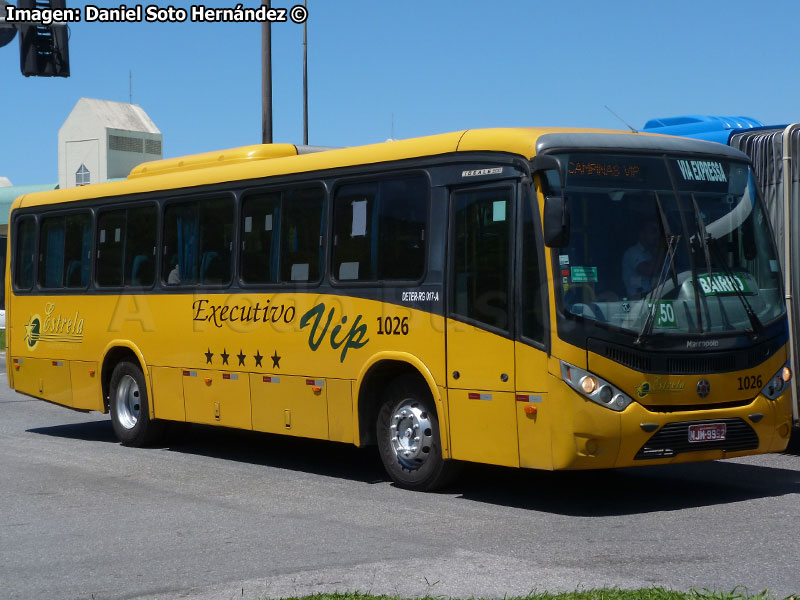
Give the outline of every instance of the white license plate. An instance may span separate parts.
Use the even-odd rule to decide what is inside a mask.
[[[726,439],[726,423],[712,423],[714,424],[690,425],[688,429],[688,440],[690,443],[722,441]]]

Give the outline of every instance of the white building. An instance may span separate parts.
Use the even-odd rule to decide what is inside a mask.
[[[162,145],[162,134],[140,106],[81,97],[58,132],[59,188],[65,188],[127,177],[132,168],[143,162],[163,158]]]

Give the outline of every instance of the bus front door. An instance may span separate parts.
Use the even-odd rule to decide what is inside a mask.
[[[447,353],[448,411],[452,457],[456,459],[509,466],[519,466],[515,398],[515,344],[510,332],[513,296],[511,292],[512,257],[514,234],[514,187],[510,184],[472,188],[453,192],[451,199],[450,232],[449,306],[447,324]]]

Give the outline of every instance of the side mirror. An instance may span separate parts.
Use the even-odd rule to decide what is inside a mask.
[[[538,173],[543,178],[547,172],[557,175],[558,182],[552,184],[560,188],[560,196],[545,196],[543,227],[544,231],[544,242],[547,247],[565,247],[569,241],[569,215],[565,190],[565,179],[564,166],[555,156],[547,155],[535,155],[531,161],[532,174]]]
[[[545,247],[564,247],[569,244],[570,224],[567,200],[562,196],[549,196],[545,198],[543,226],[544,240]]]

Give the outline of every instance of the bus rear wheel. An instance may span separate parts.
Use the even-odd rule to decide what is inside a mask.
[[[455,474],[456,467],[453,461],[445,460],[442,455],[439,424],[433,401],[427,388],[416,378],[404,376],[394,380],[387,388],[377,419],[377,438],[379,450],[384,466],[391,478],[398,486],[413,490],[428,491],[440,488],[450,482]]]
[[[154,443],[162,435],[163,424],[149,418],[149,404],[144,376],[139,366],[127,361],[122,361],[116,366],[112,374],[109,387],[109,405],[112,423],[115,434],[123,445],[139,447]]]

